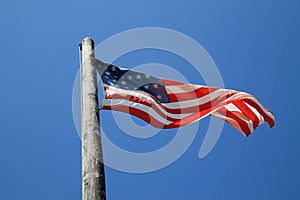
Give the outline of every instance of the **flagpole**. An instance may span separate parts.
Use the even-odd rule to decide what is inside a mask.
[[[98,91],[97,76],[94,61],[94,41],[88,37],[82,40],[81,47],[82,54],[81,77],[81,87],[82,109],[82,200],[106,200],[105,181],[105,177],[103,159],[103,154],[101,141],[100,124],[99,112],[98,97]]]

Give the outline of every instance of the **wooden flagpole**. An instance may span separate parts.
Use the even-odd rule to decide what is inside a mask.
[[[82,109],[82,200],[106,200],[105,182],[105,178],[102,146],[101,142],[100,123],[99,113],[98,96],[98,91],[97,76],[94,61],[94,43],[92,39],[88,37],[82,40],[81,47],[82,54],[81,77],[81,87]]]

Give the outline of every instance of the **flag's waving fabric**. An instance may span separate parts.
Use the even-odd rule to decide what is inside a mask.
[[[220,88],[209,87],[201,85],[189,84],[165,79],[156,77],[146,74],[117,67],[113,65],[109,65],[96,60],[97,69],[102,81],[102,85],[105,97],[102,102],[101,109],[110,110],[114,110],[129,113],[145,121],[155,127],[164,129],[175,128],[189,124],[199,120],[209,115],[215,116],[223,119],[247,136],[253,132],[258,125],[268,122],[271,128],[274,124],[274,116],[268,109],[264,108],[260,102],[253,96],[244,92]]]

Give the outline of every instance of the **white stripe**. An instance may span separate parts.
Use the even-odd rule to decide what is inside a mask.
[[[108,85],[104,83],[103,82],[103,87],[116,88],[118,88],[110,85]]]
[[[240,112],[242,111],[233,104],[231,103],[224,106],[228,111],[235,111]]]
[[[186,86],[185,84],[186,88],[183,88],[182,85],[175,85],[169,86],[165,86],[167,92],[170,93],[181,93],[192,92],[196,90],[197,89],[204,87],[205,86],[197,85],[190,85],[186,84]]]
[[[129,96],[133,96],[142,99],[144,99],[150,102],[160,110],[164,114],[173,118],[180,119],[181,119],[190,115],[194,113],[176,114],[170,113],[165,110],[151,97],[147,95],[144,95],[142,91],[137,92],[129,90],[125,90],[112,87],[110,87],[111,89],[106,91],[107,94],[117,94],[121,95],[124,94]]]
[[[105,99],[103,103],[104,103],[104,106],[110,106],[121,105],[129,107],[135,108],[149,114],[151,116],[157,120],[161,123],[165,124],[167,125],[172,123],[172,122],[164,118],[160,115],[153,109],[152,108],[142,104],[136,103],[130,101],[117,99]]]
[[[161,103],[168,108],[173,109],[179,109],[202,105],[226,94],[229,92],[230,92],[230,90],[220,89],[221,90],[217,90],[209,94],[199,98],[191,100],[183,101],[179,102],[165,103]],[[242,92],[238,92],[238,93],[223,101],[227,101],[232,99],[237,98],[244,95],[249,95],[246,93]]]
[[[214,99],[223,95],[227,93],[222,90],[217,90],[209,94],[199,98],[191,100],[177,102],[167,103],[167,105],[164,104],[166,107],[175,109],[176,108],[186,108],[203,104],[213,100]]]

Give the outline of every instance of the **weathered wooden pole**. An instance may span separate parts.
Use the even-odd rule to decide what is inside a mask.
[[[82,40],[81,47],[82,54],[81,77],[81,87],[82,109],[82,200],[106,200],[105,182],[105,178],[103,156],[101,140],[100,125],[99,113],[98,98],[98,91],[97,76],[94,61],[94,43],[92,39],[88,37]]]

